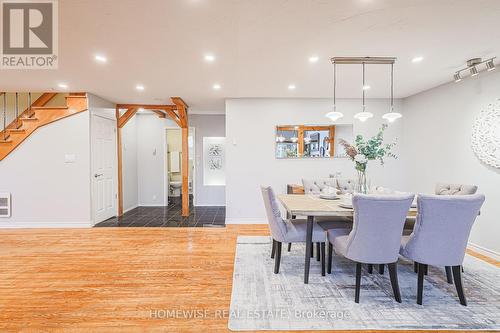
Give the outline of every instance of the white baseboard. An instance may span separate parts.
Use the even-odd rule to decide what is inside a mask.
[[[468,248],[474,251],[498,261],[500,261],[500,253],[497,252],[478,245],[470,242],[468,244]]]
[[[230,218],[226,217],[225,221],[226,225],[229,224],[266,224],[268,223],[266,219],[264,218]]]
[[[192,206],[199,207],[211,207],[215,206],[220,207],[225,207],[225,203],[221,204],[200,204],[196,203]]]
[[[136,205],[132,206],[124,210],[123,213],[126,213],[138,207],[139,207],[139,205]]]
[[[90,228],[94,225],[92,221],[82,222],[39,222],[41,221],[33,222],[17,222],[11,221],[13,222],[0,222],[0,229],[28,229],[51,228]]]

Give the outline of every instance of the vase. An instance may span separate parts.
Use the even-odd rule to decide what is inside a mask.
[[[366,167],[362,170],[357,169],[357,181],[355,185],[356,185],[356,193],[367,194],[368,194],[368,184],[366,171]]]

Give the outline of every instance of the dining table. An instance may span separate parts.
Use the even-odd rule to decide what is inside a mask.
[[[319,195],[309,194],[279,194],[278,199],[290,216],[307,216],[306,243],[305,264],[304,273],[304,283],[307,284],[309,279],[309,274],[312,246],[312,237],[313,223],[315,223],[315,217],[354,217],[354,211],[351,205],[350,207],[348,202],[352,202],[351,197],[346,195],[339,195],[337,199],[322,199]],[[408,212],[408,216],[416,216],[417,208],[412,206]]]

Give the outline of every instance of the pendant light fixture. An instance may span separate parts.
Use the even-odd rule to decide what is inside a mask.
[[[366,110],[365,97],[365,91],[368,90],[364,88],[366,87],[365,80],[365,64],[363,61],[362,66],[362,112],[360,112],[354,115],[354,119],[355,118],[363,122],[367,120],[368,119],[373,117],[373,115],[371,112],[367,112]]]
[[[342,112],[337,111],[336,106],[336,65],[334,61],[333,63],[333,111],[329,112],[325,115],[328,119],[329,118],[333,123],[344,116]]]
[[[391,64],[391,82],[390,103],[390,108],[389,112],[385,114],[381,117],[391,123],[398,119],[402,117],[402,114],[394,111],[394,64]]]

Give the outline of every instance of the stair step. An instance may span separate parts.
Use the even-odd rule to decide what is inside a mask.
[[[8,144],[12,143],[12,140],[8,139],[6,140],[0,139],[0,144]]]
[[[84,95],[73,95],[65,96],[65,98],[86,98],[86,97],[85,93]]]
[[[38,118],[32,117],[34,118],[20,118],[21,121],[38,121]]]
[[[33,106],[32,109],[34,110],[38,110],[55,109],[66,109],[68,108],[64,106],[60,106],[48,107],[47,106],[39,107]]]
[[[17,133],[21,134],[26,133],[26,130],[24,129],[20,129],[21,128],[17,129],[8,129],[6,130],[10,133],[15,133],[13,134]]]

